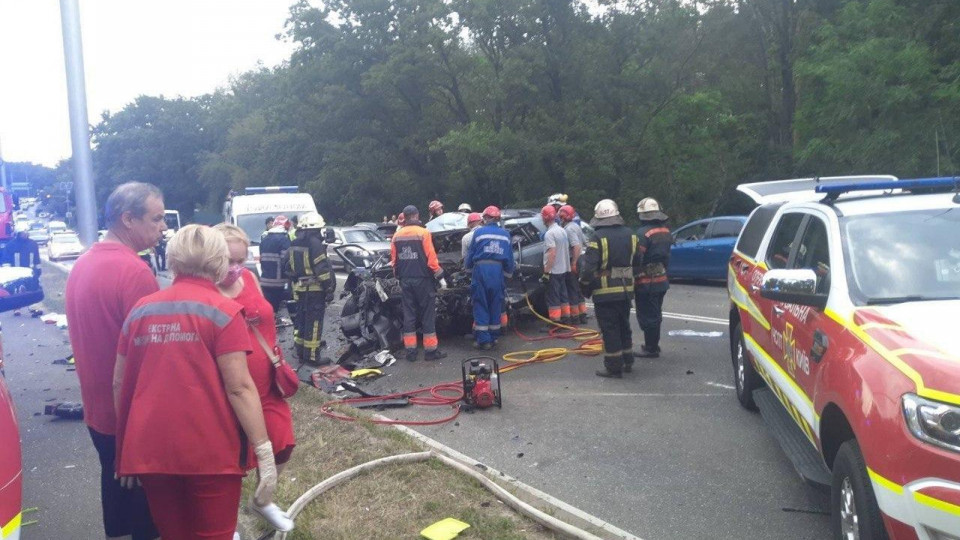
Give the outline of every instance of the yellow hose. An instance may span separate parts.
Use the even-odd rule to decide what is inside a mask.
[[[551,320],[536,311],[532,305],[528,294],[524,298],[531,312],[539,319],[551,325],[572,332],[562,337],[583,343],[575,348],[554,347],[535,350],[517,351],[504,354],[502,358],[505,362],[511,364],[501,369],[501,374],[531,363],[547,363],[557,361],[572,353],[587,356],[595,356],[603,353],[603,348],[600,331],[562,324]]]

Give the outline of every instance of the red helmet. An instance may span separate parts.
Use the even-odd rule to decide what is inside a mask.
[[[551,205],[547,205],[542,208],[540,213],[542,218],[545,222],[549,222],[554,221],[556,217],[557,211],[555,207]]]
[[[288,230],[290,226],[290,221],[283,215],[279,215],[274,218],[273,225],[275,227],[283,227]]]
[[[473,212],[469,214],[468,213],[467,221],[468,225],[477,222],[481,221],[483,217],[480,213]]]
[[[429,203],[428,208],[429,212],[434,212],[438,210],[442,209],[443,205],[440,201],[434,200]]]
[[[558,214],[562,220],[568,222],[573,220],[575,216],[576,212],[574,208],[570,205],[564,205],[559,209]]]
[[[405,223],[405,217],[403,213],[402,212],[398,215],[397,220],[397,225],[402,227]]]
[[[499,220],[501,217],[501,212],[499,208],[493,205],[489,205],[491,206],[486,207],[483,212],[483,216],[486,217],[495,219]]]

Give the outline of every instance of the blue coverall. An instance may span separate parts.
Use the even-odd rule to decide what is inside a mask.
[[[465,262],[466,269],[473,269],[471,286],[474,320],[474,332],[478,344],[491,343],[499,337],[501,329],[501,322],[505,293],[505,278],[511,277],[515,269],[515,265],[510,236],[507,231],[495,224],[488,224],[475,229]]]

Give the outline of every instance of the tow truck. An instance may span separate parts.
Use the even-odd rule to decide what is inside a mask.
[[[834,538],[947,540],[960,538],[960,331],[956,328],[960,306],[960,180],[953,178],[899,180],[890,176],[815,178],[741,185],[738,189],[760,202],[742,230],[728,267],[730,349],[737,398],[745,408],[759,411],[803,480],[830,491],[831,523]]]

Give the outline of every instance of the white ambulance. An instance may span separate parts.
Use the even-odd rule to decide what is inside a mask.
[[[259,276],[259,245],[261,236],[266,229],[265,224],[266,219],[282,215],[290,218],[310,212],[317,212],[316,205],[310,193],[299,193],[297,186],[269,186],[265,187],[249,187],[239,194],[235,194],[224,203],[224,221],[237,226],[244,230],[251,242],[248,254],[247,267],[255,268]]]

